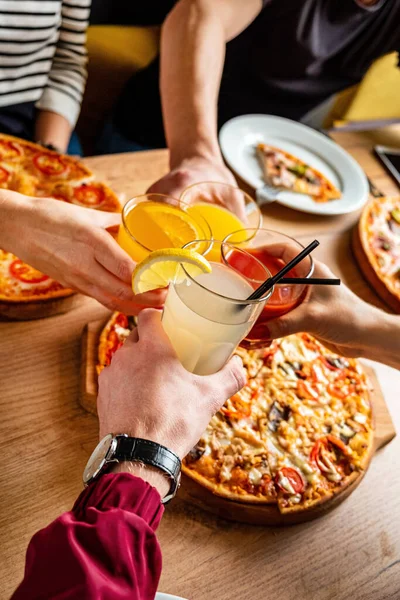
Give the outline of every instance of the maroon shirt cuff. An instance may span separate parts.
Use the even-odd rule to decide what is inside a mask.
[[[117,473],[113,474],[106,474],[90,485],[80,494],[73,507],[72,511],[78,519],[84,519],[85,514],[90,508],[94,508],[99,511],[106,511],[110,509],[118,507],[120,509],[133,512],[140,517],[155,531],[160,521],[164,511],[160,496],[157,490],[149,484],[140,478],[127,473]]]
[[[105,474],[82,492],[71,511],[63,514],[44,529],[34,535],[28,547],[24,579],[14,594],[13,600],[34,600],[49,598],[61,600],[83,598],[87,600],[152,600],[156,592],[161,571],[161,552],[155,533],[163,512],[160,496],[155,489],[139,478],[127,473]]]

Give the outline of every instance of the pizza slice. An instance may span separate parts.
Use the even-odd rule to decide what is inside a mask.
[[[0,301],[15,302],[24,302],[41,299],[49,297],[57,297],[69,295],[73,292],[64,288],[61,284],[34,268],[28,265],[14,255],[0,249]]]
[[[21,163],[26,158],[37,152],[40,146],[15,137],[4,134],[0,134],[0,161],[12,164]]]
[[[103,369],[111,363],[112,356],[125,341],[132,329],[132,321],[125,315],[116,311],[111,316],[101,333],[98,348],[98,361],[96,365],[97,374],[100,374]]]
[[[257,155],[263,170],[265,180],[268,184],[281,188],[295,192],[310,195],[316,202],[323,202],[341,198],[341,192],[323,174],[294,156],[283,150],[260,142],[257,146]]]
[[[118,197],[108,186],[103,183],[94,181],[82,183],[56,183],[52,185],[43,185],[39,184],[37,191],[37,195],[43,197],[50,197],[88,208],[98,209],[103,211],[114,212],[121,212],[121,206]]]
[[[35,154],[25,157],[22,163],[25,172],[38,178],[39,182],[62,181],[78,181],[89,180],[93,178],[92,172],[80,162],[72,157],[48,150],[44,150],[39,145]]]

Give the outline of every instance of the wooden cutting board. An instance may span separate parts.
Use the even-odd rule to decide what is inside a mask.
[[[14,302],[0,301],[0,316],[10,320],[24,321],[45,318],[65,313],[82,305],[84,298],[81,294],[75,293],[63,298],[54,298],[25,302]]]
[[[327,513],[346,499],[359,484],[365,473],[360,473],[359,477],[341,494],[331,499],[324,504],[304,513],[289,515],[282,515],[275,505],[252,505],[228,500],[213,494],[188,477],[182,475],[182,484],[179,493],[182,498],[206,510],[226,519],[247,523],[263,525],[289,525],[314,519]],[[85,327],[82,338],[81,388],[80,401],[82,408],[97,416],[96,403],[98,388],[96,367],[99,335],[108,320],[92,321]],[[374,445],[374,453],[395,438],[396,432],[376,375],[373,369],[367,365],[362,365],[371,382],[371,399],[373,406],[375,426]]]

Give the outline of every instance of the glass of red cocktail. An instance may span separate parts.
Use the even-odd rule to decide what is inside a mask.
[[[278,232],[262,228],[240,230],[227,236],[224,241],[240,247],[263,263],[273,276],[305,247],[297,240]],[[272,295],[254,326],[240,345],[250,349],[260,348],[269,345],[271,341],[268,334],[266,323],[270,320],[288,313],[301,303],[307,294],[307,286],[299,284],[277,284]],[[252,272],[252,266],[244,260],[245,254],[241,255],[232,255],[229,261],[234,260],[235,264],[231,265],[252,281],[255,289],[263,282],[257,279],[257,274]],[[288,277],[308,278],[312,275],[314,267],[313,261],[310,254],[285,276]]]

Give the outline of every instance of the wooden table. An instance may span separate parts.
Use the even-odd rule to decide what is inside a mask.
[[[400,598],[400,443],[399,436],[376,456],[362,484],[349,499],[331,514],[317,521],[285,529],[272,529],[237,524],[219,520],[188,505],[178,498],[168,508],[158,531],[165,561],[159,589],[195,600],[273,600],[346,600],[395,600]],[[38,322],[0,323],[0,455],[2,459],[0,474],[0,598],[7,599],[23,575],[25,549],[33,533],[70,508],[81,489],[81,474],[88,457],[96,443],[98,432],[96,419],[83,411],[78,403],[81,332],[86,322],[106,316],[107,310],[88,298],[82,307],[67,314]],[[295,235],[318,236],[328,262],[353,289],[372,302],[381,304],[359,275],[349,248],[349,232],[357,219],[357,214],[328,218],[302,214],[273,204],[265,210],[264,225]],[[86,161],[100,179],[106,179],[117,192],[125,192],[126,197],[143,192],[157,178],[167,171],[167,151],[155,151],[119,156],[90,158]],[[376,142],[400,145],[399,127],[372,133],[344,133],[333,135],[362,165],[373,182],[385,193],[399,194],[399,190],[371,154],[370,149]],[[395,423],[400,430],[400,374],[387,367],[375,365]]]

